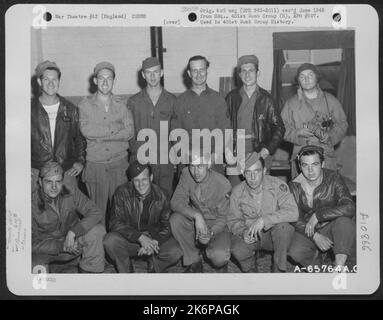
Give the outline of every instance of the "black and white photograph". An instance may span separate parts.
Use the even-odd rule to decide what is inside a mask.
[[[7,286],[14,294],[45,295],[130,295],[371,294],[379,287],[379,145],[378,90],[378,18],[372,7],[361,5],[104,5],[19,5],[9,9],[6,16],[6,34],[19,36],[6,42],[7,238]]]

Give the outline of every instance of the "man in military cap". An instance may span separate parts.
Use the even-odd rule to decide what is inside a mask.
[[[79,267],[80,272],[100,273],[104,271],[105,262],[104,257],[103,238],[106,232],[104,227],[99,223],[102,218],[102,214],[93,201],[89,200],[78,188],[70,190],[64,186],[63,169],[57,162],[48,162],[40,169],[39,185],[38,192],[33,193],[32,198],[32,267],[44,266],[48,273],[50,263],[65,263],[80,258]]]
[[[78,108],[58,94],[61,77],[61,71],[54,61],[45,61],[38,64],[35,71],[40,90],[40,95],[32,99],[31,106],[31,154],[32,176],[32,190],[36,189],[40,169],[49,161],[56,161],[61,165],[64,171],[64,178],[66,186],[70,188],[77,188],[77,177],[83,169],[85,158],[86,141],[79,129],[79,117]]]
[[[159,187],[153,183],[153,177],[151,166],[147,164],[140,164],[136,159],[130,165],[127,171],[129,182],[118,187],[113,197],[113,201],[110,222],[110,231],[104,239],[104,244],[106,251],[116,267],[119,273],[127,273],[131,272],[131,258],[141,256],[147,259],[148,263],[148,272],[163,272],[170,266],[179,261],[182,255],[181,249],[176,241],[171,234],[169,222],[170,210],[169,198],[165,192]]]
[[[160,143],[160,122],[163,121],[167,127],[167,133],[170,129],[170,123],[174,115],[174,110],[175,96],[167,91],[162,87],[161,82],[164,72],[158,59],[154,57],[148,57],[142,63],[141,73],[147,84],[143,90],[131,97],[128,101],[128,106],[133,113],[135,129],[135,139],[132,139],[131,152],[131,160],[136,159],[138,148],[144,143],[136,140],[138,132],[143,129],[153,129],[157,136],[157,159],[156,163],[150,163],[153,170],[154,183],[161,187],[171,196],[173,191],[173,183],[174,169],[172,164],[168,162],[168,150],[160,150],[160,147],[168,146],[168,137],[166,137],[165,145]],[[165,153],[167,163],[160,163],[160,152]]]
[[[294,160],[299,150],[306,145],[316,145],[324,148],[325,163],[325,167],[332,170],[337,170],[337,162],[334,147],[343,139],[346,134],[348,126],[347,119],[339,100],[329,93],[322,91],[319,85],[321,75],[317,67],[310,63],[304,63],[298,68],[297,73],[298,91],[286,103],[281,113],[286,129],[285,140],[293,144],[292,160]],[[294,178],[299,174],[296,162],[292,161],[292,178]]]
[[[256,251],[261,250],[273,251],[273,272],[286,272],[286,267],[287,251],[294,233],[294,227],[289,223],[297,221],[298,217],[298,210],[295,201],[286,184],[278,178],[266,175],[265,161],[260,154],[254,152],[246,155],[243,173],[245,180],[238,185],[234,187],[230,197],[230,214],[228,218],[228,224],[229,228],[233,234],[231,250],[232,257],[238,261],[243,272],[256,272],[256,263],[254,255]]]
[[[179,243],[183,251],[183,262],[186,267],[185,272],[202,272],[202,260],[200,254],[200,249],[205,249],[206,256],[211,264],[216,268],[218,272],[227,272],[227,264],[230,258],[230,234],[227,229],[226,223],[229,207],[229,194],[231,190],[231,186],[228,180],[221,174],[211,169],[211,157],[210,153],[203,150],[193,150],[190,152],[189,165],[183,169],[180,179],[172,198],[171,202],[171,206],[174,212],[170,219],[171,226],[174,236]]]
[[[237,71],[242,83],[242,86],[231,91],[226,97],[226,102],[228,106],[228,112],[234,132],[234,148],[238,152],[239,139],[244,139],[245,150],[243,155],[237,155],[243,158],[247,153],[258,152],[265,161],[266,168],[270,171],[272,160],[272,156],[275,152],[282,141],[285,130],[283,122],[280,114],[279,107],[270,94],[258,85],[259,69],[259,59],[254,55],[244,55],[239,58],[237,64]],[[241,183],[241,174],[238,166],[231,165],[227,167],[227,172],[229,179],[233,186]],[[236,132],[240,129],[244,130],[244,136],[239,136]]]
[[[324,168],[324,149],[316,145],[303,146],[296,157],[302,172],[290,183],[290,188],[298,205],[299,213],[299,219],[295,226],[296,231],[288,254],[297,262],[305,267],[311,266],[318,268],[321,264],[322,252],[332,252],[334,256],[334,264],[341,272],[347,264],[350,268],[355,265],[356,253],[356,247],[355,204],[340,174],[335,171]]]
[[[83,179],[86,184],[91,199],[95,201],[104,215],[103,222],[105,225],[105,215],[107,208],[108,200],[111,200],[116,187],[127,181],[126,180],[125,172],[128,166],[128,157],[129,141],[134,135],[134,127],[133,118],[130,110],[126,106],[123,100],[112,93],[113,88],[115,81],[115,68],[110,62],[101,62],[96,65],[93,72],[94,78],[94,82],[97,86],[97,92],[89,97],[84,98],[79,105],[80,115],[80,128],[87,141],[86,158],[87,162],[83,174]]]

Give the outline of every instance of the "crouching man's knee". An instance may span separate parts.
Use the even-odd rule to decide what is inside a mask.
[[[108,253],[112,251],[114,251],[115,248],[119,247],[119,244],[124,241],[125,242],[124,240],[118,233],[114,232],[110,232],[106,234],[103,240],[103,242],[105,249]]]
[[[340,217],[336,219],[334,223],[334,227],[337,233],[338,232],[350,233],[355,234],[356,232],[356,226],[354,221],[347,217]]]
[[[104,226],[100,224],[98,224],[94,226],[86,235],[87,240],[98,240],[103,241],[104,238],[106,234],[106,230]]]
[[[172,213],[169,219],[169,222],[171,226],[171,228],[176,230],[179,226],[183,224],[185,219],[186,219],[183,215],[176,212]]]
[[[295,229],[290,223],[277,223],[273,228],[272,233],[273,235],[283,239],[289,240],[290,241],[294,235]]]
[[[230,258],[230,248],[224,249],[208,249],[210,248],[206,249],[206,255],[209,260],[214,267],[216,268],[220,268],[224,266],[229,262]]]

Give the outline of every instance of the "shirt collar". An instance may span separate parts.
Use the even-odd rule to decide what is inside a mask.
[[[211,174],[211,169],[208,169],[207,176],[202,182],[196,184],[202,186],[209,184],[209,181],[210,183],[212,172]]]
[[[310,101],[310,100],[321,99],[324,95],[324,93],[318,84],[317,88],[318,92],[318,93],[317,97],[314,99],[308,99],[301,88],[298,88],[297,93],[299,100]]]
[[[240,94],[242,98],[246,97],[246,98],[250,99],[255,96],[256,97],[258,95],[259,91],[259,87],[257,84],[255,90],[252,95],[253,96],[248,97],[243,85],[240,89]]]
[[[301,172],[293,181],[294,182],[300,184],[303,190],[306,192],[307,189],[308,191],[310,187],[306,179]],[[320,184],[315,188],[317,188],[322,185],[325,179],[325,176],[326,174],[324,170],[322,172],[322,180]]]
[[[200,95],[201,96],[206,94],[210,94],[211,93],[211,89],[206,83],[206,87],[205,90],[202,91]],[[198,95],[195,91],[190,88],[189,91],[190,93],[198,96]]]
[[[91,96],[91,100],[92,104],[96,104],[95,105],[104,107],[104,106],[97,98],[97,92],[95,93]],[[111,105],[115,102],[116,98],[116,97],[112,92],[110,96]]]

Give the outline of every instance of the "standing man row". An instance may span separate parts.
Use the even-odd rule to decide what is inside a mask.
[[[131,98],[128,103],[136,124],[135,139],[131,140],[132,161],[137,157],[137,151],[140,145],[136,140],[139,130],[147,128],[153,129],[159,138],[160,121],[167,121],[170,129],[183,128],[190,134],[193,129],[225,130],[231,127],[234,131],[234,149],[236,153],[239,138],[244,139],[245,150],[243,155],[256,150],[266,161],[266,168],[270,170],[272,157],[268,156],[276,151],[283,138],[294,144],[292,159],[292,178],[299,174],[294,160],[299,149],[305,145],[317,145],[325,148],[326,168],[337,169],[334,147],[345,136],[348,126],[345,114],[338,100],[330,94],[322,91],[319,86],[321,75],[317,67],[307,62],[300,66],[297,73],[298,93],[287,101],[282,111],[282,120],[277,107],[269,93],[258,86],[259,60],[255,55],[248,55],[238,58],[237,71],[242,83],[240,88],[232,90],[226,97],[227,115],[221,112],[226,106],[219,94],[207,86],[209,62],[204,56],[194,56],[189,59],[187,71],[192,83],[191,88],[176,98],[162,87],[160,82],[164,72],[157,58],[144,59],[142,66],[142,75],[147,84],[146,88]],[[47,160],[56,160],[64,166],[66,182],[70,185],[76,186],[76,177],[82,171],[85,158],[85,139],[79,131],[77,108],[57,94],[62,73],[54,62],[46,61],[37,66],[36,73],[41,90],[40,96],[32,101],[32,162],[34,181],[37,176],[36,172]],[[104,62],[96,66],[98,72],[105,68],[114,74],[101,84],[96,73],[93,78],[98,90],[95,96],[105,108],[106,114],[115,79],[114,65]],[[156,183],[160,185],[171,195],[173,190],[173,166],[152,164]],[[229,165],[226,170],[232,185],[240,183],[238,167]],[[94,146],[87,149],[92,150],[97,142],[92,134],[86,133],[87,139]],[[87,155],[91,162],[106,161],[102,155],[96,157]],[[113,139],[116,131],[111,130],[109,142],[124,142]],[[106,196],[102,195],[108,187],[107,183],[104,192],[99,191],[102,207]],[[96,179],[89,178],[87,185],[90,190]],[[237,135],[237,129],[244,129],[244,135]],[[224,174],[223,166],[214,167]],[[102,125],[107,125],[107,119],[103,119]],[[89,164],[87,172],[92,168]],[[84,172],[85,180],[88,175]],[[84,122],[94,121],[89,119]]]

